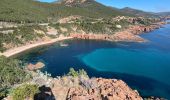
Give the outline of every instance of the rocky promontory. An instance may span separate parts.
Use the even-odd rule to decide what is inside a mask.
[[[137,90],[134,90],[129,87],[124,81],[118,79],[94,78],[96,77],[90,78],[84,70],[75,71],[74,69],[70,69],[69,73],[63,76],[58,76],[55,78],[51,77],[51,75],[47,73],[43,73],[39,71],[35,72],[36,71],[30,71],[33,77],[33,79],[24,83],[16,85],[12,88],[15,89],[24,86],[24,84],[28,84],[29,86],[34,85],[39,86],[36,88],[40,90],[35,93],[34,91],[34,99],[31,97],[25,96],[26,99],[22,99],[25,100],[27,99],[32,100],[165,100],[167,99],[152,97],[148,98],[144,98],[139,94]],[[11,94],[6,98],[3,100],[14,100],[13,98],[14,94]]]
[[[150,32],[161,27],[161,25],[165,24],[163,22],[159,22],[161,23],[157,23],[152,25],[147,26],[141,25],[134,25],[130,26],[126,29],[118,32],[116,32],[112,34],[100,34],[86,33],[84,32],[83,34],[79,33],[73,33],[69,35],[74,38],[85,39],[91,39],[102,40],[115,41],[119,41],[134,42],[143,42],[146,40],[142,38],[139,35],[139,34],[144,33]]]
[[[67,100],[142,100],[142,98],[138,93],[137,91],[133,90],[132,89],[128,87],[128,85],[121,80],[111,79],[97,78],[93,78],[95,79],[84,80],[86,81],[94,85],[94,86],[89,89],[87,89],[83,87],[77,87],[69,88],[69,90],[67,96]]]
[[[143,100],[142,98],[136,90],[132,90],[126,83],[121,80],[113,79],[95,78],[76,77],[65,76],[65,77],[56,78],[51,80],[49,81],[51,82],[46,82],[52,84],[51,91],[51,97],[56,98],[56,100]]]
[[[41,100],[41,96],[42,97],[46,100],[48,99],[46,98],[54,98],[49,100],[143,100],[142,98],[137,91],[130,88],[126,83],[121,80],[115,79],[95,78],[89,78],[89,77],[86,72],[82,69],[83,70],[75,71],[74,69],[70,69],[70,71],[67,75],[61,76],[55,77],[57,78],[48,77],[47,78],[48,74],[44,74],[40,72],[34,74],[33,79],[31,83],[38,84],[40,88],[41,87],[46,87],[51,90],[44,93],[48,93],[48,96],[45,96],[41,94],[38,96],[37,100]]]

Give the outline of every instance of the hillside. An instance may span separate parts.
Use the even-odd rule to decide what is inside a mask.
[[[0,7],[0,34],[0,47],[0,51],[3,52],[9,49],[20,46],[34,43],[38,41],[42,41],[52,37],[59,37],[60,35],[78,37],[71,34],[76,33],[97,34],[101,35],[106,34],[105,39],[116,40],[115,38],[109,38],[114,34],[118,32],[125,30],[134,25],[145,26],[151,25],[152,23],[157,21],[154,19],[136,17],[135,13],[131,13],[127,14],[128,10],[126,13],[117,8],[109,7],[103,5],[93,0],[61,0],[57,2],[50,3],[46,3],[30,0],[1,0]],[[48,22],[51,24],[46,23],[46,26],[38,24]],[[30,23],[28,24],[16,24],[18,23]],[[140,12],[137,10],[133,9],[133,11]],[[6,23],[8,22],[15,22],[13,23]],[[51,36],[51,33],[55,34]],[[133,16],[127,16],[129,15],[134,15]],[[121,36],[118,40],[120,40]],[[37,25],[34,24],[37,23]],[[85,37],[88,38],[88,36]],[[142,12],[145,13],[147,12]],[[124,40],[126,39],[121,39]]]
[[[0,21],[4,21],[21,22],[47,22],[48,20],[53,21],[58,19],[59,18],[72,15],[78,15],[88,17],[93,17],[97,18],[106,17],[111,17],[121,15],[126,15],[119,11],[103,5],[95,1],[91,0],[85,0],[84,2],[80,3],[76,1],[77,2],[70,2],[62,0],[60,2],[54,3],[44,3],[36,1],[30,0],[1,0],[0,3]],[[76,0],[72,0],[74,1]]]
[[[122,9],[118,9],[113,7],[109,7],[101,4],[97,2],[94,0],[60,0],[56,2],[50,3],[46,3],[33,0],[1,0],[0,3],[0,21],[17,22],[19,23],[24,22],[29,23],[33,23],[38,22],[36,23],[45,22],[52,22],[56,21],[61,18],[69,16],[76,15],[93,18],[105,18],[110,19],[111,17],[120,16],[136,16],[151,17],[155,17],[160,16],[150,12],[146,12],[139,10],[134,9],[127,7]]]
[[[124,7],[126,8],[120,9],[120,10],[125,13],[130,13],[128,14],[134,15],[140,17],[159,17],[159,16],[152,12],[147,12],[140,10],[127,7]]]
[[[40,69],[36,65],[42,64],[43,66],[46,65],[42,63],[36,64],[26,63],[25,60],[21,61],[14,57],[16,59],[6,57],[12,56],[32,48],[54,43],[54,42],[72,38],[81,39],[85,39],[111,41],[116,42],[120,41],[131,42],[145,42],[145,39],[141,38],[138,34],[149,32],[160,27],[162,25],[159,18],[145,18],[148,17],[154,17],[159,16],[152,13],[142,11],[130,8],[120,9],[103,5],[99,3],[94,0],[60,0],[56,2],[50,3],[46,3],[35,0],[0,0],[0,100],[6,97],[8,98],[3,100],[26,100],[24,99],[33,100],[55,100],[53,99],[62,100],[85,100],[89,97],[89,100],[114,100],[112,99],[121,100],[143,100],[139,93],[135,90],[131,89],[126,83],[121,80],[115,79],[94,78],[90,78],[87,74],[83,69],[77,71],[71,68],[68,74],[54,78],[49,74],[47,72],[43,73],[36,69]],[[61,42],[59,45],[64,47],[68,45]]]
[[[170,12],[160,12],[156,14],[160,15],[158,16],[170,16]]]
[[[72,12],[70,11],[71,13],[80,15],[84,13],[85,16],[92,17],[111,17],[121,15],[126,15],[121,12],[117,10],[115,10],[109,7],[103,5],[93,0],[85,0],[84,2],[80,3],[74,0],[72,0],[76,2],[67,3],[68,1],[66,2],[63,0],[64,1],[60,4],[63,6],[68,6],[66,7],[70,9],[71,6],[71,9],[75,9],[71,11],[77,10],[77,12]]]
[[[43,3],[39,3],[31,0],[1,0],[0,3],[0,20],[3,21],[10,21],[19,22],[23,21],[30,22],[34,22],[39,21],[37,22],[45,21],[47,17],[48,14],[45,13],[45,9],[40,6],[37,5],[41,4]]]

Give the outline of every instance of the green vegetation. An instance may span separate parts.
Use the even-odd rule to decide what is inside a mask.
[[[150,24],[155,23],[155,20],[147,18],[146,18],[142,20],[139,20],[138,23],[140,24],[148,26],[146,25],[152,25]]]
[[[2,52],[10,48],[22,45],[26,43],[32,42],[39,39],[43,37],[43,34],[38,34],[33,31],[36,30],[41,30],[45,32],[45,27],[34,25],[36,23],[52,22],[56,22],[58,19],[69,16],[76,15],[82,16],[90,19],[85,19],[83,22],[74,24],[61,24],[51,25],[56,28],[59,34],[69,35],[69,32],[73,32],[72,28],[75,24],[79,29],[83,29],[85,32],[104,33],[111,33],[116,30],[115,25],[100,22],[94,23],[90,23],[91,21],[92,20],[100,18],[111,18],[115,16],[122,15],[127,15],[122,13],[117,9],[114,9],[103,5],[93,0],[89,0],[89,1],[82,4],[78,4],[70,6],[68,6],[62,3],[61,4],[55,3],[44,3],[33,0],[1,0],[0,3],[0,22],[9,22],[22,23],[22,24],[26,23],[26,25],[20,26],[17,28],[12,28],[0,29],[0,31],[9,30],[15,30],[13,31],[15,32],[6,34],[0,33],[0,51]],[[62,27],[67,28],[68,32],[61,32],[63,31],[59,28]],[[29,23],[33,24],[31,25],[27,24]],[[55,37],[53,36],[48,36],[51,37]]]
[[[64,34],[68,35],[70,33],[75,33],[73,32],[82,33],[82,31],[80,30],[82,30],[88,34],[88,33],[101,34],[114,34],[116,32],[121,31],[128,28],[131,25],[150,25],[155,22],[154,19],[144,18],[139,18],[131,17],[135,19],[134,21],[125,18],[126,19],[121,19],[118,21],[115,20],[117,19],[110,19],[106,18],[98,19],[94,18],[80,17],[82,18],[74,19],[70,19],[69,23],[60,23],[52,24],[52,23],[48,26],[54,27],[60,34]],[[67,32],[62,32],[61,28],[63,28],[67,29]],[[121,28],[120,28],[116,26],[121,26]]]
[[[21,83],[29,79],[30,79],[30,75],[25,72],[22,68],[22,63],[18,60],[10,58],[0,57],[0,81],[1,79],[0,84],[0,98],[6,96],[6,94],[8,91],[7,89],[14,85],[14,84]]]
[[[93,0],[87,0],[89,1],[82,4],[72,4],[72,6],[65,6],[65,4],[63,4],[59,6],[58,5],[59,9],[61,6],[63,10],[60,9],[60,11],[62,11],[66,14],[68,15],[66,16],[71,15],[79,15],[87,17],[98,18],[105,18],[121,15],[127,15],[121,12],[117,9],[114,9],[103,5]],[[62,12],[61,15],[63,14]]]
[[[111,19],[116,16],[125,16],[129,15],[117,9],[105,6],[96,2],[95,0],[90,0],[82,4],[74,4],[70,6],[66,6],[64,3],[59,4],[55,3],[45,3],[39,2],[35,0],[0,0],[0,22],[8,22],[21,23],[25,25],[18,24],[18,28],[6,28],[0,29],[0,44],[0,53],[10,48],[23,45],[27,43],[31,43],[40,39],[45,36],[49,36],[45,33],[47,30],[46,26],[41,26],[36,23],[43,23],[47,22],[52,23],[48,25],[55,28],[59,34],[69,35],[69,33],[82,30],[87,33],[104,34],[113,34],[117,31],[120,31],[126,28],[130,25],[136,24],[145,25],[149,25],[154,21],[150,19],[139,20],[138,19],[136,23],[132,23],[127,20],[123,20],[117,21]],[[23,63],[18,60],[10,58],[0,57],[0,99],[6,96],[10,91],[11,87],[17,84],[20,84],[30,79],[31,75],[27,73],[27,72],[23,70]],[[39,92],[38,89],[38,85],[25,84],[15,88],[12,92],[13,100],[23,100],[27,98],[33,98],[34,95]],[[72,21],[73,23],[51,24],[58,21],[58,19],[73,15],[78,15],[82,17]],[[88,77],[87,72],[82,69],[77,71],[70,67],[70,71],[67,75],[73,78],[77,77],[82,76]],[[84,87],[89,88],[96,86],[95,82],[88,81],[81,78],[81,83]],[[5,34],[1,31],[7,31],[12,30],[13,32]],[[46,73],[45,78],[49,77],[50,75]],[[138,12],[134,12],[130,15],[135,15]],[[65,32],[60,28],[65,28],[66,30]],[[117,25],[121,26],[121,28],[118,28]],[[76,26],[76,30],[72,29]],[[40,33],[36,31],[41,31]],[[54,35],[50,37],[55,37]]]
[[[82,76],[88,77],[87,72],[83,69],[76,71],[75,72],[74,68],[70,68],[69,73],[66,75],[75,77]]]
[[[29,26],[21,26],[17,28],[13,28],[14,31],[15,32],[6,34],[0,33],[0,51],[2,52],[6,50],[6,49],[8,49],[3,46],[6,45],[11,44],[13,46],[17,46],[27,43],[31,41],[35,41],[35,40],[44,36],[43,34],[39,34],[34,32],[34,30],[40,30],[45,32],[45,30],[46,32],[45,27],[36,25],[33,25]]]
[[[129,13],[131,15],[141,17],[160,17],[155,13],[151,12],[147,12],[140,10],[127,7],[124,8],[120,10],[124,13]]]
[[[58,33],[57,36],[58,36],[61,34],[67,36],[71,33],[77,32],[78,34],[82,30],[87,33],[102,34],[113,34],[118,31],[120,31],[127,28],[130,25],[149,25],[155,21],[152,19],[146,19],[148,18],[142,19],[140,18],[135,20],[135,22],[130,22],[126,19],[118,20],[120,21],[115,21],[115,19],[103,19],[105,18],[100,19],[83,17],[81,18],[70,20],[71,23],[58,23],[54,24],[52,23],[48,25],[56,29]],[[40,39],[44,36],[48,36],[52,38],[56,38],[56,36],[50,35],[45,34],[45,33],[47,30],[46,26],[34,25],[30,25],[26,24],[28,25],[20,26],[17,28],[11,28],[1,29],[1,31],[6,30],[14,30],[14,32],[6,34],[0,33],[0,50],[1,52],[5,51],[5,50],[13,47],[22,45],[26,43],[30,43]],[[44,32],[42,33],[36,33],[35,29],[36,30]],[[118,28],[117,25],[121,26],[121,28]],[[63,31],[62,28],[65,30],[67,31]],[[76,30],[72,29],[75,28],[76,28]]]
[[[103,5],[98,3],[97,2],[92,0],[88,2],[81,5],[67,6],[63,4],[51,3],[44,3],[33,0],[1,0],[0,3],[0,21],[4,21],[22,23],[33,23],[37,22],[38,23],[43,22],[47,22],[51,21],[51,22],[55,21],[59,18],[60,18],[73,15],[77,15],[96,18],[107,17],[107,18],[110,17],[121,15],[127,15],[117,10],[119,9],[114,9]]]
[[[112,20],[103,19],[103,20],[92,23],[88,23],[85,21],[83,21],[75,25],[79,27],[79,29],[83,29],[84,31],[88,33],[90,32],[104,34],[114,34],[114,32],[121,30],[115,26],[117,25],[121,25],[123,27],[120,29],[123,29],[129,26],[130,25],[132,24],[128,22],[129,21],[123,20],[112,22]]]
[[[94,0],[87,0],[85,3],[81,4],[74,3],[69,6],[67,6],[64,2],[64,0],[59,0],[62,1],[63,1],[63,3],[47,3],[39,2],[35,0],[1,0],[0,3],[0,21],[14,22],[21,23],[37,23],[48,22],[52,22],[56,21],[61,18],[73,15],[78,15],[86,17],[95,18],[109,18],[117,16],[156,16],[155,14],[134,9],[129,8],[119,9],[108,7],[103,5],[99,3]],[[75,0],[76,3],[77,0]]]
[[[119,9],[108,7],[101,4],[93,0],[88,0],[85,2],[81,4],[77,3],[72,4],[69,6],[65,4],[63,0],[59,0],[63,2],[64,3],[58,4],[60,3],[45,3],[39,2],[35,0],[1,0],[0,3],[0,22],[10,22],[26,24],[17,28],[12,28],[0,29],[0,31],[4,31],[13,30],[15,32],[6,34],[0,33],[0,51],[2,52],[6,50],[7,49],[22,45],[26,43],[30,43],[42,38],[45,35],[43,34],[34,33],[36,32],[33,30],[40,30],[44,32],[46,32],[46,28],[42,26],[36,25],[34,24],[38,23],[42,23],[47,22],[51,23],[56,22],[61,18],[69,16],[76,15],[81,16],[80,20],[79,18],[73,21],[73,23],[58,24],[51,24],[49,25],[55,28],[56,28],[59,34],[63,34],[68,37],[69,33],[74,32],[73,27],[78,27],[77,31],[83,30],[87,33],[104,34],[113,34],[118,31],[120,31],[134,23],[130,23],[126,20],[114,21],[111,19],[116,16],[127,16],[128,14],[119,10]],[[144,25],[150,25],[149,20],[139,20],[138,23]],[[63,32],[61,28],[61,27],[67,29],[67,31]],[[117,28],[116,25],[121,25],[121,28]],[[52,37],[52,38],[57,36],[48,35],[46,36]]]
[[[59,34],[63,34],[64,36],[68,36],[70,32],[74,31],[72,29],[72,27],[75,25],[72,23],[60,23],[52,24],[53,23],[49,24],[49,26],[55,28],[57,30],[58,34],[59,36]],[[64,28],[68,31],[64,32],[62,31],[61,28]]]
[[[75,32],[75,30],[73,30],[73,27],[77,27],[76,31],[78,32],[78,31],[82,30],[86,32],[87,33],[103,34],[113,34],[117,31],[118,31],[122,30],[126,28],[130,25],[131,25],[133,24],[127,21],[128,20],[113,21],[110,19],[111,20],[107,19],[95,19],[85,18],[81,18],[83,19],[78,19],[72,21],[74,22],[70,23],[64,23],[50,24],[51,27],[53,27],[59,31],[57,32],[64,34],[66,33],[62,33],[61,29],[60,28],[62,27],[67,29],[68,31],[67,33]],[[116,27],[116,25],[121,25],[121,29]]]
[[[29,99],[33,99],[34,95],[39,92],[39,87],[37,85],[29,84],[26,84],[22,85],[16,88],[12,91],[12,94],[13,100],[22,100]]]
[[[11,22],[11,21],[20,23],[23,22],[30,22],[28,23],[35,22],[42,22],[47,20],[47,14],[45,14],[44,8],[41,8],[41,6],[38,6],[38,2],[36,2],[32,0],[1,0],[0,3],[0,20],[2,21],[6,21]]]

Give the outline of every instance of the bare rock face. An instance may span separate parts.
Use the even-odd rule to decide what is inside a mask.
[[[71,6],[78,5],[91,1],[95,1],[93,0],[60,0],[59,3],[61,3],[67,6]]]
[[[127,31],[122,31],[124,32],[118,32],[112,35],[104,34],[82,34],[78,33],[70,34],[71,37],[81,39],[91,39],[100,40],[115,41],[125,41],[129,42],[127,41],[132,42],[144,42],[145,40],[139,36],[134,34]]]
[[[111,100],[142,100],[142,99],[139,95],[137,91],[133,91],[132,89],[128,87],[126,83],[125,84],[122,80],[118,80],[114,79],[115,80],[107,79],[97,79],[99,87],[100,87],[100,91],[102,99]]]
[[[146,32],[144,33],[152,31],[155,29],[160,28],[160,25],[151,25],[149,26],[133,26],[128,29],[128,31],[136,35],[140,34]]]
[[[66,5],[67,4],[76,3],[83,3],[87,1],[88,0],[65,0]]]
[[[47,32],[45,32],[49,35],[53,35],[54,36],[58,34],[58,32],[55,28],[51,27],[47,27]]]
[[[132,90],[126,83],[121,80],[114,79],[96,78],[90,78],[82,76],[76,77],[68,76],[64,76],[62,77],[52,78],[50,82],[53,85],[50,85],[50,93],[55,100],[165,100],[167,99],[151,97],[149,98],[145,98],[143,99],[136,90]],[[49,100],[53,100],[53,99],[49,99]]]
[[[74,33],[69,35],[74,38],[85,39],[90,39],[103,40],[109,40],[110,36],[107,34],[89,34],[83,33],[85,34],[78,33]]]
[[[40,69],[44,67],[45,65],[45,64],[41,62],[37,62],[35,65],[30,63],[27,67],[28,70],[32,71]]]
[[[67,100],[143,100],[142,97],[139,96],[138,92],[133,90],[127,86],[128,85],[121,80],[111,79],[109,79],[97,78],[96,80],[97,84],[95,88],[86,89],[82,87],[74,87],[69,89],[67,97]]]
[[[131,26],[128,28],[120,32],[116,32],[115,34],[100,34],[88,33],[84,32],[80,33],[73,33],[69,35],[74,38],[85,39],[91,39],[102,40],[115,41],[119,41],[134,42],[145,42],[146,40],[140,37],[139,34],[144,33],[146,33],[154,30],[155,29],[160,28],[161,24],[162,23],[156,23],[158,24],[147,26],[137,25]]]
[[[124,32],[118,32],[116,33],[112,36],[113,40],[117,41],[121,41],[134,42],[144,42],[145,40],[139,36],[131,33],[127,31],[122,31]]]
[[[81,16],[76,15],[78,16],[75,15],[73,16],[67,16],[69,17],[61,18],[62,19],[58,20],[58,23],[72,23],[72,21],[75,22],[73,20],[81,19]]]

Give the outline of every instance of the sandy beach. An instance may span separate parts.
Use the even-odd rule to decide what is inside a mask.
[[[9,57],[13,56],[22,52],[30,49],[33,48],[40,46],[49,44],[54,43],[58,41],[67,40],[68,39],[72,39],[72,37],[59,37],[59,38],[48,40],[50,41],[45,41],[39,42],[32,44],[27,45],[15,48],[10,49],[2,53],[0,53],[0,55],[4,56]]]

